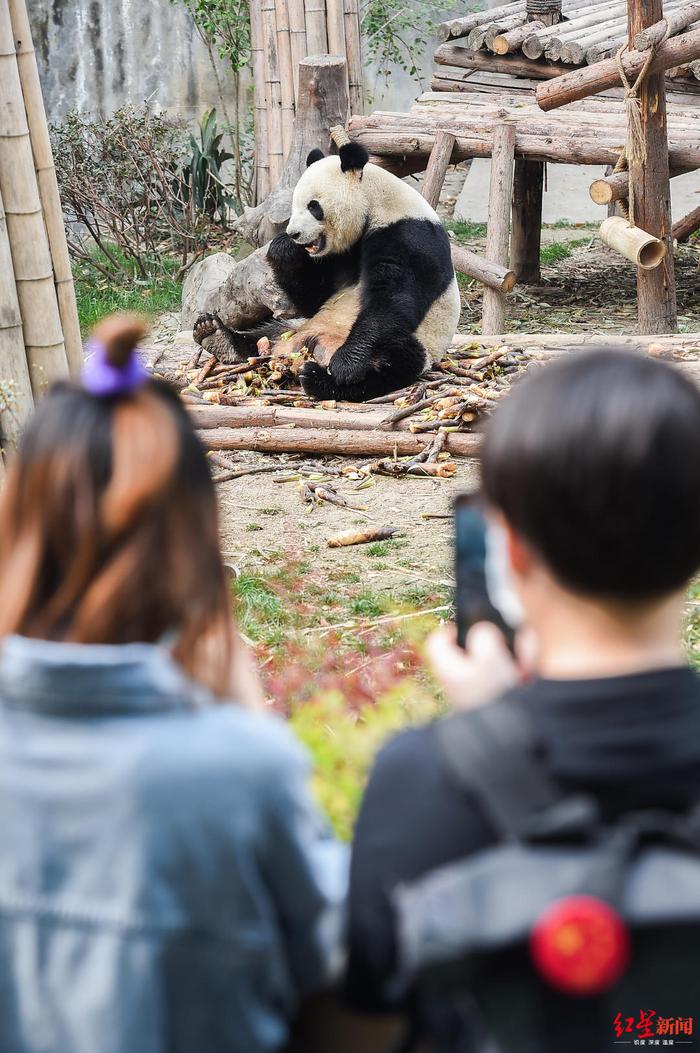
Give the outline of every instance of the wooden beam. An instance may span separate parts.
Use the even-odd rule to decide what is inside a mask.
[[[639,331],[643,334],[671,333],[677,330],[677,312],[673,253],[665,85],[664,65],[654,72],[649,71],[640,89],[641,122],[646,148],[646,162],[630,167],[630,183],[634,199],[634,221],[637,226],[660,239],[665,245],[666,255],[661,265],[653,269],[637,268],[637,282]],[[663,0],[628,0],[630,45],[640,32],[658,22],[663,16]],[[657,57],[665,47],[675,42],[671,41],[657,50]],[[695,46],[700,55],[700,32]]]
[[[611,88],[620,86],[621,82],[616,59],[611,58],[557,77],[539,86],[536,91],[536,99],[541,109],[548,111]],[[700,58],[700,28],[668,40],[658,48],[649,68],[649,74],[653,75]],[[633,83],[648,58],[648,53],[632,50],[623,55],[623,65],[628,79]]]
[[[544,175],[544,163],[517,157],[515,161],[512,218],[511,245],[511,267],[515,274],[517,281],[529,284],[539,283],[541,276],[540,256]]]
[[[627,170],[594,180],[589,187],[590,196],[595,203],[602,205],[609,205],[628,197],[629,187],[629,179]],[[674,168],[669,172],[670,179],[693,170],[684,168],[679,169]]]
[[[443,44],[436,49],[434,56],[435,62],[440,65],[455,66],[461,68],[476,69],[539,79],[558,78],[563,75],[562,67],[530,60],[521,56],[497,56],[473,50],[454,44]]]
[[[510,216],[512,196],[516,124],[503,121],[494,128],[489,197],[486,256],[490,262],[505,266],[508,260],[510,232]],[[483,296],[482,334],[499,333],[504,327],[506,303],[504,294],[486,286]]]
[[[209,450],[245,450],[280,453],[284,452],[328,454],[348,456],[393,455],[395,451],[399,456],[417,454],[433,441],[434,434],[423,435],[411,432],[348,430],[340,432],[334,428],[292,428],[274,427],[262,429],[253,427],[233,428],[210,428],[199,435]],[[451,432],[447,435],[444,449],[453,455],[471,457],[477,457],[481,443],[481,436],[477,434]]]
[[[634,48],[639,51],[643,51],[658,45],[667,37],[675,36],[694,22],[700,19],[700,2],[694,2],[683,6],[676,10],[668,12],[655,24],[637,33],[634,39]]]
[[[686,241],[694,231],[700,229],[700,206],[673,224],[672,233],[674,239],[680,243]]]
[[[514,271],[498,264],[482,258],[476,254],[460,246],[453,243],[451,247],[452,262],[455,270],[479,281],[486,286],[501,293],[511,292],[516,283],[516,276]]]
[[[433,209],[437,208],[440,195],[455,143],[455,136],[449,132],[438,130],[435,137],[435,141],[427,165],[422,188],[422,195]]]

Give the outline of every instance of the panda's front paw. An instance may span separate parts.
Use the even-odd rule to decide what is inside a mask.
[[[336,385],[344,386],[361,382],[366,377],[368,364],[365,354],[353,353],[342,348],[332,357],[329,369]]]
[[[334,399],[336,393],[336,386],[333,379],[326,369],[310,360],[305,363],[300,372],[299,376],[304,392],[311,397],[320,400]]]
[[[275,236],[270,243],[267,254],[267,259],[273,267],[283,268],[298,267],[300,262],[306,259],[305,250],[291,239],[284,231]]]

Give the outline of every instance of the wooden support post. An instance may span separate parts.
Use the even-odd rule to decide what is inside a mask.
[[[516,127],[514,123],[502,122],[494,127],[490,183],[486,248],[486,256],[489,261],[503,266],[507,264],[508,257]],[[482,334],[501,333],[504,328],[506,302],[504,294],[486,286],[483,296]]]
[[[677,313],[673,253],[665,85],[664,71],[647,74],[640,91],[641,122],[646,146],[646,163],[631,167],[630,181],[634,196],[634,220],[637,226],[659,238],[665,244],[666,254],[662,265],[653,269],[637,268],[637,281],[639,331],[643,334],[674,333],[677,328]],[[663,0],[628,0],[630,47],[638,33],[660,21],[663,16]]]
[[[544,174],[544,163],[519,157],[515,159],[511,242],[511,268],[515,273],[517,281],[529,284],[537,284],[541,279],[540,258]]]
[[[443,130],[437,130],[435,140],[428,162],[422,188],[422,195],[432,208],[436,209],[456,139],[453,134]]]

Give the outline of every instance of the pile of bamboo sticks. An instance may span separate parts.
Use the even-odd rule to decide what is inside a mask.
[[[298,67],[300,60],[308,56],[324,54],[337,55],[346,58],[348,98],[351,113],[361,113],[363,109],[363,71],[361,58],[359,0],[258,0],[250,5],[252,66],[254,95],[256,175],[256,197],[260,202],[278,182],[292,142],[295,112],[298,96]]]
[[[34,51],[24,0],[11,0],[0,6],[0,228],[0,446],[13,445],[32,410],[34,401],[51,382],[79,370],[83,358],[73,282],[60,202]]]
[[[441,65],[508,71],[520,76],[544,77],[555,76],[562,72],[561,65],[579,66],[596,63],[615,54],[628,38],[626,0],[562,0],[562,20],[552,25],[527,19],[526,0],[516,0],[499,8],[474,13],[443,23],[439,28],[441,39],[445,41],[436,51],[435,60]],[[700,3],[686,0],[665,0],[664,11],[670,37],[700,25]],[[700,61],[668,72],[671,77],[700,77]],[[659,40],[646,40],[641,32],[634,46],[639,50],[644,50]]]

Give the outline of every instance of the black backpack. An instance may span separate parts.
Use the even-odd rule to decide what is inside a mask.
[[[603,822],[593,795],[564,796],[538,758],[535,731],[524,709],[506,698],[478,710],[454,715],[435,726],[442,758],[453,779],[478,800],[502,840],[493,847],[435,870],[395,891],[398,961],[391,993],[415,1006],[412,1035],[402,1047],[458,1053],[497,1049],[503,1053],[608,1053],[634,1046],[678,1046],[678,1053],[700,1049],[700,804],[682,815],[666,811],[628,812],[612,823]],[[491,1039],[476,1037],[475,1006]]]

